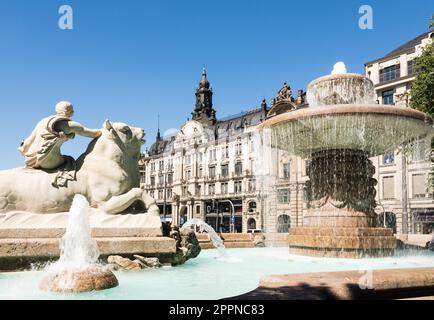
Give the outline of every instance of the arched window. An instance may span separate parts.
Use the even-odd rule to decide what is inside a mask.
[[[280,233],[286,233],[289,231],[290,225],[290,216],[283,214],[285,215],[281,215],[278,217],[277,228],[277,232]]]
[[[256,229],[256,220],[253,218],[249,218],[247,222],[247,228],[248,230],[252,230]]]
[[[255,212],[257,207],[256,201],[251,201],[250,203],[249,201],[248,207],[248,211],[251,212]]]

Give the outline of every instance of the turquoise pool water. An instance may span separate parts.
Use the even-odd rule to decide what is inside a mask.
[[[405,252],[398,254],[394,257],[371,259],[344,259],[318,258],[290,255],[287,248],[256,248],[252,249],[226,249],[227,254],[225,258],[221,259],[217,250],[203,250],[197,259],[190,260],[184,265],[176,267],[164,267],[160,269],[143,270],[138,272],[115,272],[119,282],[119,287],[103,291],[77,294],[57,294],[41,292],[37,287],[43,275],[43,271],[35,271],[0,273],[0,299],[118,299],[175,300],[184,299],[188,300],[217,299],[238,295],[247,292],[256,288],[261,277],[265,275],[333,271],[403,268],[434,267],[434,252],[423,251],[415,252]]]

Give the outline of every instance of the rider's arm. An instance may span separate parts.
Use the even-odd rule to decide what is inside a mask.
[[[84,127],[79,123],[74,121],[60,121],[55,125],[58,127],[59,131],[63,131],[65,134],[69,134],[74,133],[78,135],[87,137],[91,138],[95,138],[101,136],[101,130],[97,129],[91,129]]]

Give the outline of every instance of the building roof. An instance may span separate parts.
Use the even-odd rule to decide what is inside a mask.
[[[407,42],[395,49],[388,53],[384,56],[380,58],[365,63],[365,65],[371,64],[381,60],[386,60],[391,59],[404,53],[414,49],[414,48],[422,42],[422,40],[430,36],[432,37],[433,32],[432,30],[426,32]]]
[[[266,119],[266,115],[269,110],[265,110],[261,107],[239,113],[234,115],[228,116],[217,121],[215,125],[212,126],[216,132],[217,136],[215,137],[218,139],[223,139],[237,133],[240,133],[247,126],[253,126],[258,124],[262,121]],[[148,151],[149,156],[153,156],[162,154],[166,152],[171,152],[174,146],[174,137],[170,137],[162,139],[157,139],[155,143],[153,143]]]
[[[217,121],[215,128],[217,131],[218,136],[216,137],[219,139],[225,138],[242,131],[246,127],[250,126],[254,126],[266,119],[266,115],[269,110],[265,110],[261,107],[262,108],[257,108],[247,111],[242,112],[231,116],[225,117]]]
[[[173,147],[174,141],[173,137],[168,137],[170,138],[166,138],[158,140],[154,143],[153,143],[148,151],[149,155],[152,156],[158,155],[171,150]]]

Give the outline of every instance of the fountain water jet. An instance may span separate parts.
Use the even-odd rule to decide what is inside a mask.
[[[193,226],[198,226],[201,232],[205,231],[209,234],[211,242],[212,242],[214,246],[219,252],[221,256],[225,255],[225,248],[223,240],[221,238],[215,231],[212,227],[202,220],[197,218],[193,218],[184,223],[182,227],[181,226],[181,230],[187,230],[187,229],[192,227]]]
[[[323,256],[359,258],[365,256],[391,255],[396,247],[396,240],[391,229],[375,227],[375,186],[377,182],[372,176],[376,171],[369,157],[380,155],[394,150],[403,144],[422,137],[427,137],[433,134],[432,119],[424,113],[412,109],[394,106],[375,104],[375,95],[372,81],[362,75],[354,74],[335,74],[316,79],[308,85],[307,96],[309,107],[283,113],[268,119],[258,128],[264,145],[288,151],[290,154],[311,159],[307,172],[310,179],[306,185],[305,191],[308,199],[308,211],[303,218],[303,227],[290,228],[289,233],[289,246],[292,253]]]
[[[111,271],[97,263],[99,252],[97,243],[91,236],[91,229],[89,223],[89,204],[85,197],[81,195],[76,195],[71,206],[69,219],[65,234],[60,242],[60,248],[61,252],[59,260],[47,268],[47,274],[42,280],[40,284],[40,288],[45,291],[62,292],[81,292],[99,290],[111,288],[118,285],[118,281]]]

